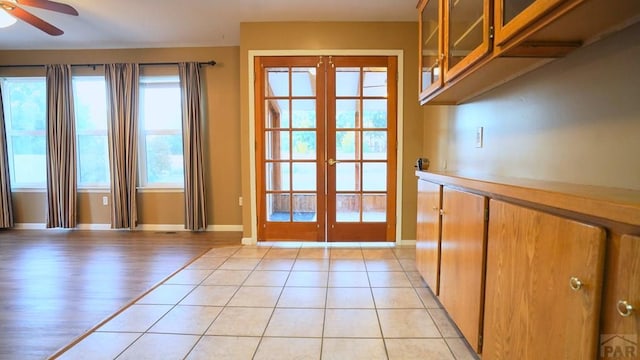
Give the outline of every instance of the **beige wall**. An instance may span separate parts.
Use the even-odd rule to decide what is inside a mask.
[[[434,168],[442,168],[445,160],[449,170],[539,179],[640,190],[640,55],[640,23],[632,27],[573,53],[492,91],[467,104],[458,106],[424,106],[424,154],[432,159]],[[484,148],[475,149],[475,133],[478,126],[484,127]]]
[[[402,203],[402,239],[415,239],[416,189],[413,165],[415,158],[420,154],[422,145],[422,134],[421,111],[417,101],[418,60],[417,49],[417,23],[330,23],[294,22],[292,23],[241,23],[240,73],[242,144],[242,192],[245,199],[250,199],[251,189],[253,185],[250,181],[250,172],[252,165],[249,160],[252,149],[249,139],[249,130],[254,121],[249,118],[249,76],[248,71],[249,51],[258,50],[403,50],[404,58],[404,99],[399,100],[403,102],[404,112],[404,142],[401,146],[404,155],[402,159],[398,159],[404,166],[401,182],[403,188]],[[244,206],[243,211],[244,237],[252,237],[250,225],[253,221],[250,206]]]
[[[0,51],[0,65],[63,63],[79,64],[88,63],[203,61],[215,60],[218,64],[214,67],[203,67],[206,97],[206,138],[205,153],[207,176],[208,220],[210,225],[241,225],[242,221],[238,198],[241,193],[240,182],[240,154],[239,51],[239,47],[220,47],[215,48],[135,49],[101,50],[81,51],[77,50],[59,51]],[[138,197],[139,203],[139,220],[141,224],[184,224],[183,193],[141,192]],[[17,223],[45,223],[45,193],[14,193],[15,219]],[[109,207],[102,205],[102,197],[108,193],[80,193],[78,200],[79,223],[90,224],[106,224],[110,222]],[[45,70],[41,67],[23,69],[0,68],[0,75],[43,75]],[[74,72],[85,74],[94,73],[90,68],[75,67]],[[164,71],[156,67],[144,67],[143,73]],[[102,70],[98,68],[95,73],[102,74]]]

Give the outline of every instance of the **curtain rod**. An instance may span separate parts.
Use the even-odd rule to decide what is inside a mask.
[[[43,64],[21,64],[19,65],[0,65],[0,68],[12,67],[13,68],[42,67],[47,66]],[[178,62],[154,62],[152,63],[138,63],[138,65],[143,66],[153,66],[160,65],[158,66],[178,65]],[[99,66],[103,66],[105,64],[69,64],[72,66],[91,67],[95,68]],[[207,62],[199,62],[198,64],[201,66],[216,66],[216,61],[212,60]]]

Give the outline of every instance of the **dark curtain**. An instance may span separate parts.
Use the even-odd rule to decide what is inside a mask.
[[[76,146],[74,108],[71,69],[71,65],[46,65],[47,103],[46,143],[47,179],[47,228],[72,228],[76,226],[77,218],[77,207]]]
[[[107,89],[107,100],[109,128],[109,157],[111,172],[111,195],[112,199],[111,228],[125,228],[134,229],[137,225],[137,208],[136,197],[137,175],[138,108],[139,86],[139,64],[106,64],[105,69],[105,77]]]

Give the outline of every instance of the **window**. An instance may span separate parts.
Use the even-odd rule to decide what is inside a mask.
[[[44,76],[35,78],[5,78],[1,80],[4,110],[11,183],[12,188],[33,188],[44,189],[46,185],[46,85]]]
[[[139,133],[140,187],[171,188],[183,188],[184,184],[182,131],[181,98],[180,86],[178,77],[143,77],[140,81],[140,128]]]
[[[108,188],[110,183],[108,150],[107,119],[106,91],[104,77],[82,76],[84,77],[73,77],[74,105],[76,128],[78,163],[78,188]]]

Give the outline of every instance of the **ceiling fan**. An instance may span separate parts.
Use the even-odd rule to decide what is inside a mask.
[[[64,32],[60,29],[42,19],[23,9],[21,6],[25,6],[39,8],[69,15],[77,16],[78,12],[71,6],[66,4],[47,0],[0,0],[0,9],[17,19],[19,19],[41,30],[50,35],[57,36],[62,35]]]

